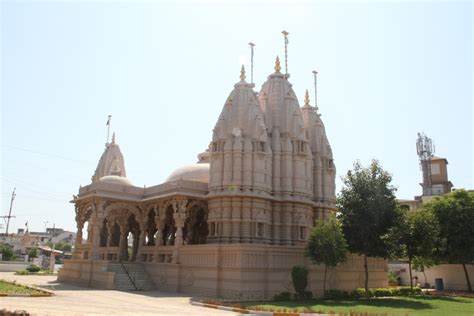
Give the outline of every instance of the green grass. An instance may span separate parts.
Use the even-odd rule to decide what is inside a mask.
[[[22,294],[39,295],[43,295],[47,293],[42,291],[38,290],[14,283],[3,280],[0,280],[0,294]]]
[[[281,311],[306,312],[335,313],[333,314],[354,312],[359,313],[366,313],[384,315],[408,315],[412,316],[419,315],[474,315],[474,298],[452,297],[441,297],[419,296],[417,297],[395,297],[364,299],[319,300],[314,300],[302,302],[293,301],[249,303],[245,306],[250,309]]]

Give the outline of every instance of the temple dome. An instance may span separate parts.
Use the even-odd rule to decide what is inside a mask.
[[[106,175],[108,176],[104,176],[99,179],[99,182],[103,183],[118,184],[129,186],[131,186],[133,185],[129,179],[125,177],[117,176],[119,175]]]
[[[209,163],[198,163],[194,164],[183,166],[176,169],[169,175],[165,182],[171,182],[181,180],[185,180],[196,181],[205,183],[209,183]]]
[[[275,73],[269,75],[267,80],[262,86],[259,96],[261,107],[269,133],[273,133],[274,129],[277,129],[282,137],[286,137],[303,140],[305,139],[303,122],[301,112],[298,101],[291,84],[288,80],[289,74],[282,74],[278,56],[275,65]]]
[[[213,141],[224,140],[229,138],[238,137],[248,138],[262,141],[266,141],[267,136],[267,132],[263,115],[256,92],[253,90],[254,84],[248,84],[245,80],[245,69],[242,65],[240,80],[234,87],[226,101],[218,120],[213,130]]]

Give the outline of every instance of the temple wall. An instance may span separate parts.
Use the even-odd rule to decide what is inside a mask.
[[[180,248],[180,264],[164,264],[146,263],[145,268],[152,278],[158,290],[184,293],[192,295],[215,297],[222,297],[232,299],[259,299],[270,298],[275,294],[285,291],[293,291],[291,276],[291,268],[297,264],[304,264],[310,266],[310,271],[308,288],[317,296],[322,295],[324,271],[324,266],[312,265],[304,255],[304,247],[298,247],[255,245],[240,245],[206,245],[184,246]],[[351,255],[346,263],[333,271],[329,270],[327,280],[327,288],[339,289],[349,291],[364,285],[363,257]],[[387,287],[387,269],[385,260],[369,258],[369,287]]]

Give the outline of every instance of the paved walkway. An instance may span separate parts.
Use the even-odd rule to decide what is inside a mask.
[[[9,310],[25,310],[30,313],[36,315],[153,315],[225,315],[229,316],[240,315],[235,313],[200,307],[189,305],[190,297],[156,291],[138,292],[126,292],[106,290],[98,290],[58,283],[55,276],[25,276],[15,275],[11,272],[0,272],[0,279],[15,281],[20,284],[33,285],[53,291],[56,296],[35,298],[27,297],[0,297],[0,309],[5,308]]]

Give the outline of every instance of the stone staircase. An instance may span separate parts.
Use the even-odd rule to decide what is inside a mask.
[[[121,291],[148,290],[154,290],[154,285],[151,279],[142,264],[134,262],[124,262],[120,263],[108,263],[108,271],[115,273],[115,289]]]

